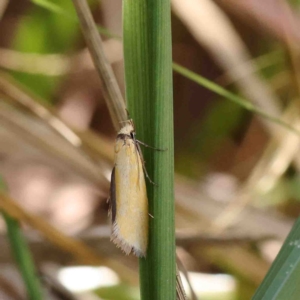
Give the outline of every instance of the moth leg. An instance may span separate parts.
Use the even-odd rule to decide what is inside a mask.
[[[135,139],[135,140],[137,143],[142,145],[148,148],[149,148],[159,151],[165,151],[169,149],[164,149],[156,148],[144,143],[139,140]]]
[[[151,180],[150,176],[148,174],[147,170],[145,166],[145,162],[143,157],[141,149],[136,139],[135,142],[135,143],[137,151],[140,156],[140,158],[142,165],[145,175],[151,184],[158,186],[157,185],[159,184],[157,184]]]
[[[136,143],[134,143],[136,151],[135,150],[137,164],[139,163],[139,159],[138,159],[140,156],[140,160],[143,165],[143,157],[141,155],[141,153],[140,153]],[[138,166],[138,174],[137,183],[139,183],[140,177],[140,169]]]
[[[150,176],[149,176],[145,166],[145,162],[143,160],[142,164],[144,172],[146,176],[150,183],[156,186],[158,186],[158,184],[157,184],[151,180]]]

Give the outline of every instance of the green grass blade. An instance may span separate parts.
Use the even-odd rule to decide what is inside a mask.
[[[188,69],[181,66],[173,62],[173,68],[176,72],[200,85],[217,94],[239,105],[247,110],[257,114],[263,117],[268,120],[280,125],[285,128],[293,132],[298,135],[300,135],[300,131],[299,131],[292,126],[277,117],[273,116],[260,109],[247,100],[227,90],[215,83],[205,78],[200,75],[193,72]]]
[[[241,106],[247,110],[257,114],[273,122],[278,124],[287,129],[299,135],[300,135],[300,132],[291,126],[287,123],[281,120],[277,117],[271,115],[260,109],[247,100],[229,91],[207,79],[179,65],[174,62],[173,67],[174,71],[206,88],[223,97]],[[54,13],[62,14],[69,17],[69,18],[77,21],[76,17],[74,17],[61,7],[58,5],[48,0],[31,0],[33,3],[51,11]],[[118,35],[111,32],[105,28],[98,26],[98,30],[100,33],[112,38],[115,38],[120,40],[123,38]]]
[[[300,284],[299,286],[300,278],[300,218],[298,218],[285,242],[262,283],[256,292],[252,299],[255,300],[298,300],[300,293]]]
[[[50,11],[54,13],[60,14],[74,21],[77,21],[75,14],[72,15],[63,8],[55,3],[51,2],[53,1],[45,0],[31,0],[31,2]]]
[[[173,143],[173,116],[171,47],[170,5],[169,0],[154,0],[150,1],[142,0],[124,0],[123,5],[123,31],[126,92],[129,112],[135,123],[138,138],[144,142],[155,147],[169,149],[162,152],[145,149],[144,154],[147,169],[150,176],[159,186],[148,185],[149,212],[155,218],[150,218],[150,241],[146,259],[140,259],[140,266],[141,296],[143,300],[172,300],[176,299],[175,290],[176,271],[175,262],[174,213],[174,195],[173,186],[174,182]]]
[[[74,14],[72,14],[59,5],[51,1],[47,0],[31,0],[32,3],[50,11],[57,14],[60,14],[66,17],[72,21],[78,23],[78,20],[74,10]],[[117,39],[121,39],[122,38],[118,35],[111,32],[105,28],[101,26],[97,25],[98,32],[108,37]]]
[[[28,299],[33,300],[40,300],[44,299],[41,286],[39,281],[37,275],[31,255],[27,244],[23,236],[18,222],[14,219],[5,213],[2,213],[7,227],[7,233],[13,255],[15,259],[22,276],[27,292]],[[5,185],[0,177],[0,192],[6,190]]]

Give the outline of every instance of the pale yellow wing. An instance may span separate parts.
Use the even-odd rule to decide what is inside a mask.
[[[132,250],[137,256],[145,256],[148,243],[148,204],[145,180],[141,159],[134,143],[132,139],[125,139],[127,140],[118,139],[115,148],[115,167],[113,171],[115,188],[114,192],[115,196],[115,205],[112,241],[128,255]]]

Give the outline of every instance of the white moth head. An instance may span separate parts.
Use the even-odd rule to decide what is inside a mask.
[[[131,134],[135,135],[135,131],[134,127],[133,122],[132,120],[128,120],[125,124],[121,129],[118,134],[133,135]]]
[[[119,132],[119,134],[123,134],[130,135],[130,133],[134,132],[133,126],[130,124],[126,124],[124,127],[123,126]]]

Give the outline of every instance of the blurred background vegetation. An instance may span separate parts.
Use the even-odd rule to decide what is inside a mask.
[[[7,186],[9,193],[5,210],[21,221],[47,299],[139,299],[138,285],[137,258],[125,256],[109,242],[110,228],[107,212],[110,173],[113,165],[113,143],[116,135],[103,97],[99,80],[81,34],[75,11],[71,0],[35,0],[29,1],[1,0],[0,8],[0,174]],[[175,176],[177,254],[189,272],[192,285],[200,299],[250,299],[263,279],[300,211],[300,173],[299,136],[287,129],[250,112],[177,73],[174,73]],[[300,130],[300,64],[299,1],[269,0],[172,0],[173,61],[178,63],[253,103],[257,107]],[[89,0],[95,21],[111,33],[102,32],[106,53],[124,94],[122,50],[122,0]],[[0,219],[0,299],[25,299],[24,286],[11,254],[4,221]]]

